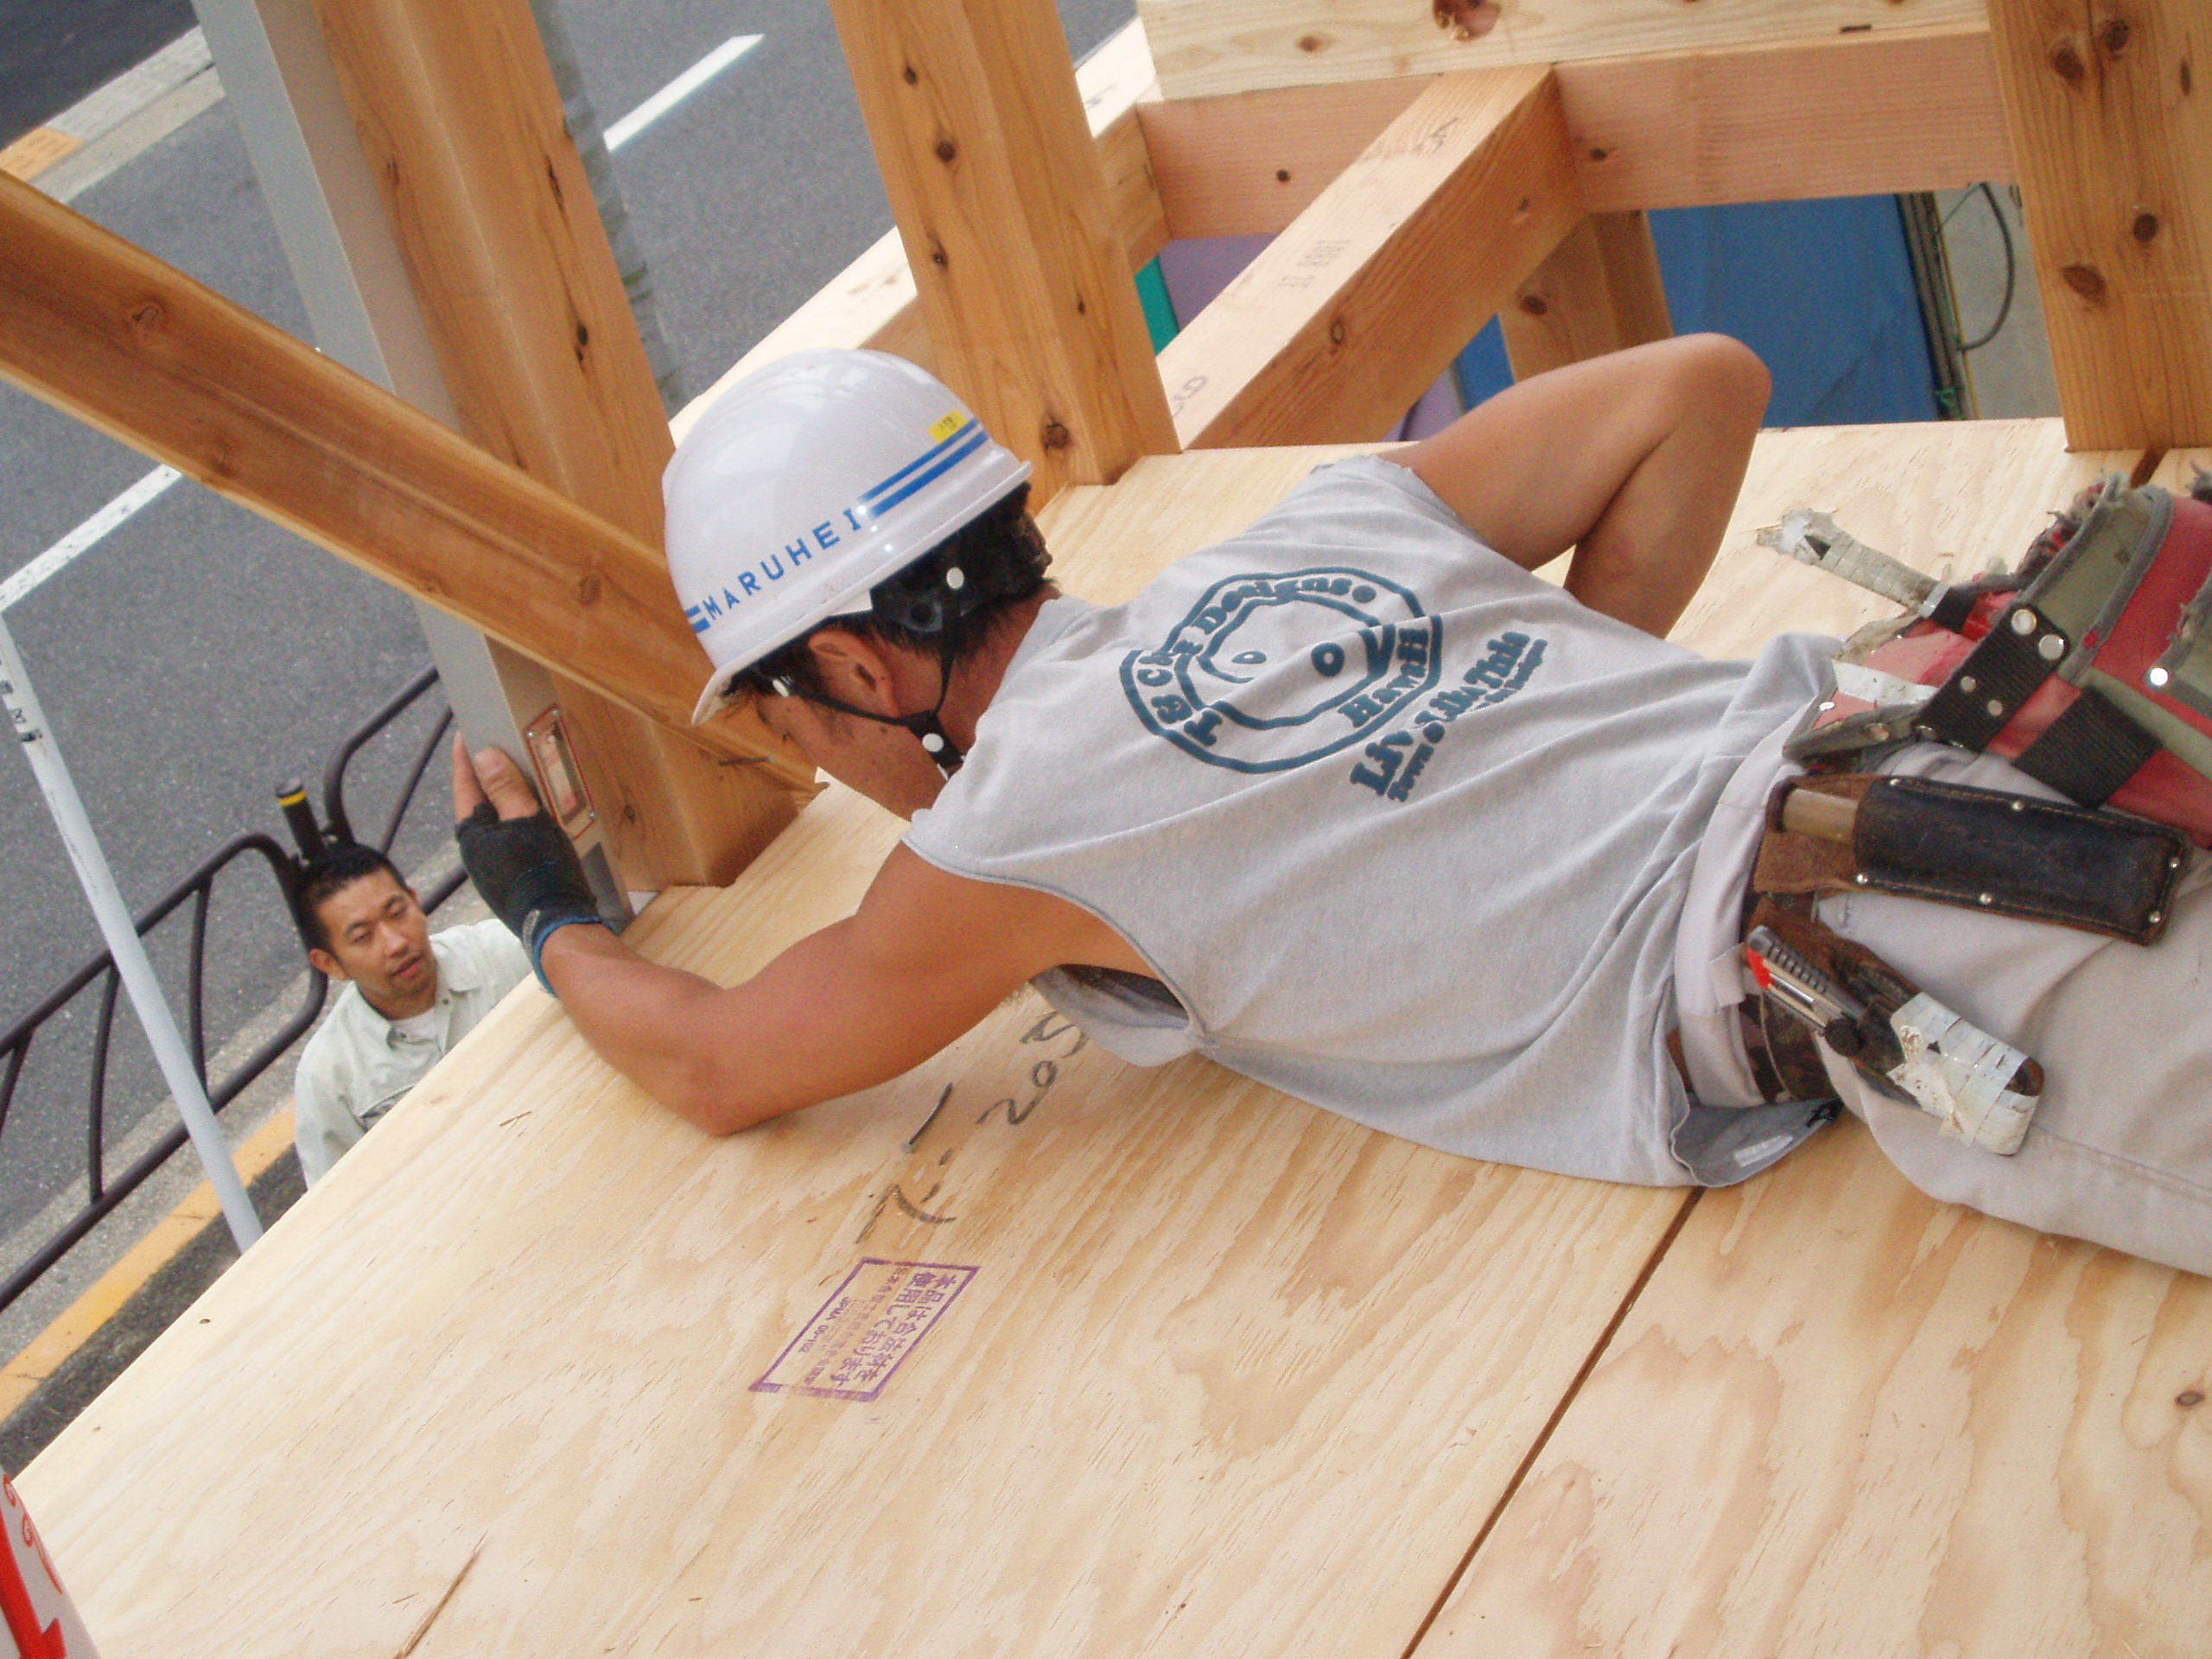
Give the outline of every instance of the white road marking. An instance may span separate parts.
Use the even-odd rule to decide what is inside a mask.
[[[616,150],[729,67],[762,40],[759,34],[734,37],[721,45],[604,131],[607,149]]]
[[[182,474],[163,465],[153,470],[17,571],[0,582],[0,613],[8,610],[178,482]]]

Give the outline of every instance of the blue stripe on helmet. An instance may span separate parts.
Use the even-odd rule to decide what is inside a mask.
[[[982,448],[988,436],[982,426],[971,423],[964,439],[953,440],[958,447],[938,456],[932,466],[907,478],[893,494],[865,503],[873,515],[883,513],[923,488]]]
[[[881,505],[874,499],[907,479],[909,474],[935,461],[950,447],[969,440],[982,429],[976,422],[970,420],[952,435],[867,491],[860,497],[860,505],[866,507]]]

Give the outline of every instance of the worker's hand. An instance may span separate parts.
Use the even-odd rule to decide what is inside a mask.
[[[556,930],[574,924],[603,925],[580,861],[568,837],[538,804],[530,784],[507,756],[491,747],[472,754],[458,735],[453,750],[454,798],[457,815],[456,838],[465,868],[486,902],[523,944],[543,985],[551,991],[540,963],[545,941]]]

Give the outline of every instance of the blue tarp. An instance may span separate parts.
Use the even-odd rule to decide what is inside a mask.
[[[1897,201],[1889,196],[1655,211],[1649,216],[1675,332],[1724,333],[1747,342],[1767,362],[1776,382],[1766,423],[1774,426],[1933,420],[1939,417],[1923,325]],[[1512,379],[1495,321],[1459,358],[1460,389],[1471,404],[1504,388]]]

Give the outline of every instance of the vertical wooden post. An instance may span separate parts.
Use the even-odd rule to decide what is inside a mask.
[[[327,45],[465,434],[657,548],[662,531],[658,477],[671,450],[666,417],[581,163],[563,127],[560,101],[526,0],[315,0]],[[632,888],[729,880],[789,818],[802,768],[760,732],[761,765],[736,766],[556,676],[561,705],[623,879]]]
[[[2212,442],[2212,16],[2202,0],[1989,0],[1992,35],[2069,445],[2075,449],[2168,447]]]
[[[1510,364],[1516,379],[1630,346],[1667,338],[1674,332],[1647,218],[1641,211],[1592,214],[1580,222],[1498,315]]]
[[[940,372],[1000,440],[1035,466],[1032,501],[1039,504],[1068,483],[1110,481],[1141,455],[1177,448],[1166,397],[1052,0],[832,0],[831,7],[912,272]]]

